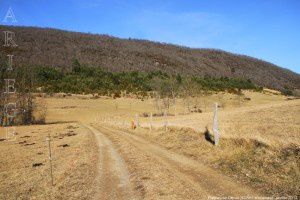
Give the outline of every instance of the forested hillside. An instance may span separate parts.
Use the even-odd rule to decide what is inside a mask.
[[[105,35],[98,35],[72,32],[43,28],[0,26],[1,33],[6,30],[14,31],[16,36],[16,42],[19,46],[13,51],[15,64],[23,67],[30,66],[41,66],[61,68],[65,71],[72,71],[72,64],[76,59],[82,65],[100,68],[104,71],[116,72],[129,71],[139,71],[146,72],[161,71],[173,75],[191,75],[199,77],[219,77],[238,78],[250,81],[258,85],[281,90],[287,88],[291,89],[300,88],[300,75],[267,62],[246,56],[238,55],[219,50],[209,49],[193,49],[185,47],[153,42],[143,40],[121,39]],[[10,52],[1,45],[0,51],[1,61],[7,60],[6,55]],[[0,40],[4,44],[4,33]]]

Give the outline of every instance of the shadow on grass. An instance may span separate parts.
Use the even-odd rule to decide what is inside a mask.
[[[73,123],[77,123],[77,121],[54,121],[52,122],[37,123],[34,123],[34,125],[49,125],[62,124]]]
[[[212,136],[207,127],[206,126],[206,131],[204,133],[205,140],[214,145],[215,143],[213,139],[212,140]]]

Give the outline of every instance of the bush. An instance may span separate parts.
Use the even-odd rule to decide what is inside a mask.
[[[293,96],[293,91],[289,90],[290,89],[285,89],[281,91],[282,95],[289,96]]]

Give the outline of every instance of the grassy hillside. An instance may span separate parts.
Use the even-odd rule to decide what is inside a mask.
[[[16,42],[19,46],[13,50],[15,64],[23,66],[38,66],[59,67],[67,71],[71,69],[73,60],[76,59],[81,63],[90,66],[100,68],[107,71],[117,72],[128,71],[140,71],[144,72],[155,71],[161,71],[170,74],[194,75],[201,77],[224,77],[248,79],[258,85],[281,90],[287,88],[291,89],[300,88],[300,75],[279,67],[270,63],[246,56],[233,54],[219,50],[209,49],[193,49],[172,45],[147,41],[143,40],[121,39],[105,35],[98,35],[70,32],[52,29],[24,27],[14,27],[0,26],[0,31],[9,30],[14,31],[16,35]],[[0,49],[1,61],[6,60],[5,56],[11,51],[2,46]],[[0,42],[4,43],[4,37],[1,37]]]

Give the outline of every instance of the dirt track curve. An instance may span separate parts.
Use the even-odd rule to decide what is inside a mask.
[[[207,199],[210,197],[233,197],[258,196],[254,191],[240,184],[235,182],[228,177],[188,157],[171,152],[142,138],[124,131],[100,126],[94,126],[84,125],[95,134],[99,147],[99,175],[97,178],[97,185],[99,185],[95,199],[191,199]]]

